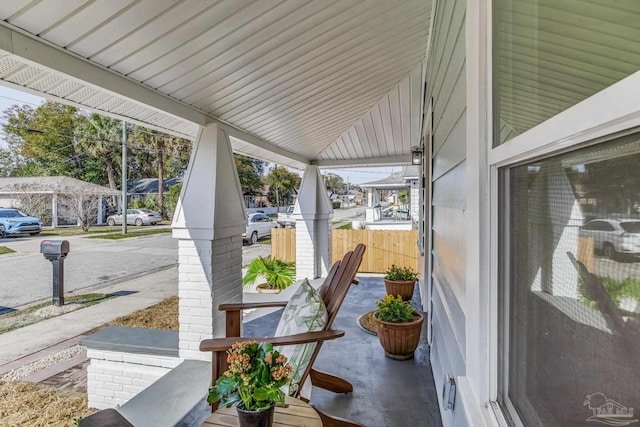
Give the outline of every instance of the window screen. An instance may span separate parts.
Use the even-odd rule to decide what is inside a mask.
[[[505,171],[504,204],[509,226],[503,231],[504,243],[503,252],[508,258],[501,290],[504,311],[502,316],[503,376],[502,403],[527,426],[571,426],[600,424],[605,425],[638,419],[631,409],[640,407],[640,137],[636,135],[512,168]]]

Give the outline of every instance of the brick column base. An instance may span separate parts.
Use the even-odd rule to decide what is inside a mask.
[[[179,356],[184,359],[211,360],[211,354],[199,352],[199,345],[202,340],[214,337],[225,337],[225,322],[224,313],[217,312],[217,306],[222,303],[242,302],[241,270],[242,266],[242,239],[240,235],[210,240],[179,240]]]

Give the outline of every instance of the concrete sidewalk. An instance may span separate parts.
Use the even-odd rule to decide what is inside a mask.
[[[155,304],[171,296],[177,295],[178,289],[178,278],[177,267],[170,268],[158,271],[104,288],[99,289],[101,293],[112,293],[121,292],[125,295],[85,308],[81,309],[0,335],[0,372],[4,371],[3,366],[20,359],[53,346],[73,339],[94,328],[120,317]]]

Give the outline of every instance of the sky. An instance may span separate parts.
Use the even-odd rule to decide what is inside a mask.
[[[378,180],[386,177],[395,172],[399,171],[401,167],[384,167],[380,168],[359,168],[337,169],[324,169],[322,173],[335,173],[341,176],[345,182],[347,182],[358,185],[367,182]],[[0,86],[0,111],[3,112],[14,104],[27,104],[32,106],[36,106],[43,102],[44,98],[38,97],[22,91],[12,89],[4,86]],[[0,138],[0,148],[5,146],[4,141]],[[4,119],[0,117],[0,124],[7,123]]]

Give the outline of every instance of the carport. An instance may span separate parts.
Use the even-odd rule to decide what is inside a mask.
[[[59,225],[60,214],[59,198],[70,195],[84,195],[98,198],[97,206],[98,210],[96,223],[101,226],[104,222],[103,198],[111,196],[118,196],[120,193],[107,187],[101,186],[69,177],[61,176],[51,177],[6,177],[0,178],[0,207],[20,207],[20,201],[21,197],[31,198],[50,197],[50,208],[51,226],[56,229]],[[42,212],[28,212],[32,215],[41,216]]]

